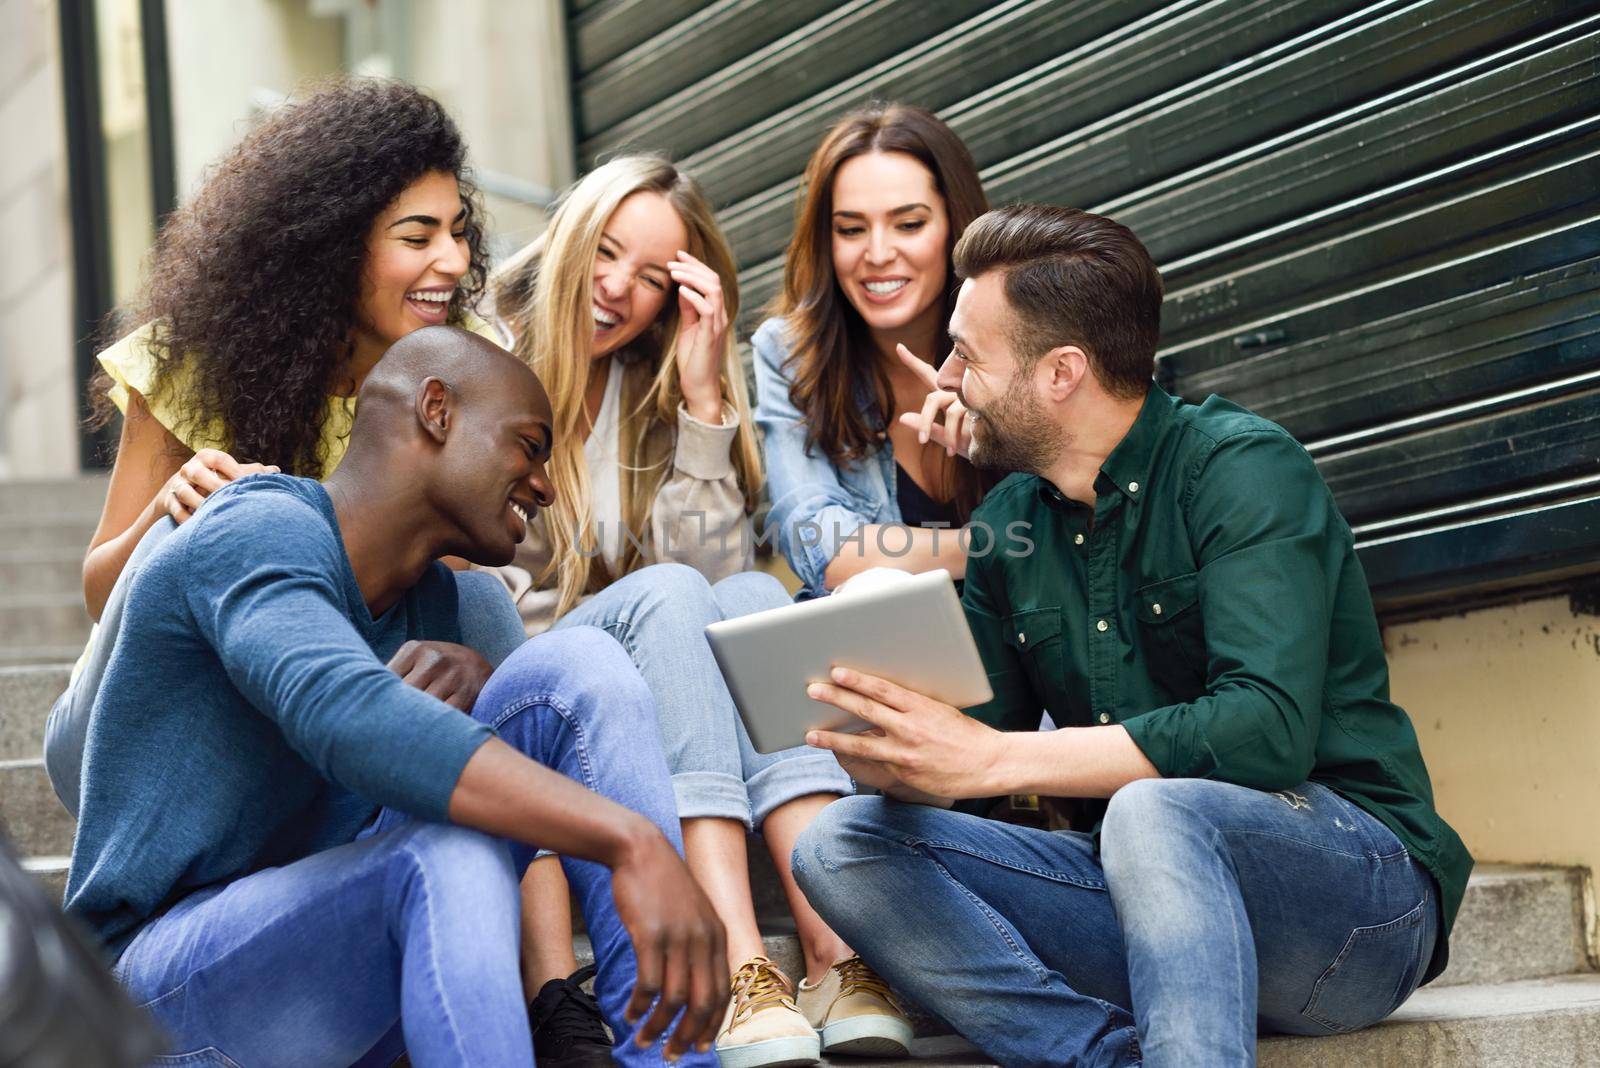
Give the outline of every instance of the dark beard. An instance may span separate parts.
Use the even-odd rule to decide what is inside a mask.
[[[971,460],[979,468],[990,471],[1038,474],[1058,455],[1065,439],[1062,429],[1048,418],[1035,401],[1023,392],[1024,387],[1014,382],[1004,395],[981,411],[974,411],[979,418],[974,427]]]

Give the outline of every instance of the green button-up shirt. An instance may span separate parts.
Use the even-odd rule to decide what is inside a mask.
[[[1443,969],[1448,935],[1473,862],[1460,838],[1434,810],[1430,781],[1409,716],[1389,700],[1388,670],[1369,590],[1347,525],[1307,452],[1282,428],[1216,396],[1192,406],[1153,386],[1134,425],[1100,469],[1092,511],[1036,476],[1014,475],[993,489],[972,519],[994,533],[992,551],[984,552],[985,530],[974,532],[963,602],[994,692],[994,700],[967,712],[1003,730],[1035,729],[1044,708],[1059,727],[1121,724],[1162,776],[1208,778],[1263,790],[1289,789],[1309,779],[1335,790],[1388,826],[1439,883],[1444,927],[1427,977]]]

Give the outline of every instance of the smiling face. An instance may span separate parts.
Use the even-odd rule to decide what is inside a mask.
[[[520,364],[502,369],[505,373],[487,386],[481,380],[464,401],[459,399],[448,445],[451,455],[445,484],[459,528],[467,541],[459,554],[474,563],[496,567],[510,562],[540,508],[548,507],[556,497],[546,470],[552,444],[552,419],[550,401],[536,375]]]
[[[457,285],[470,267],[470,254],[464,231],[465,212],[455,175],[436,171],[412,183],[377,217],[369,233],[357,314],[356,347],[379,353],[418,328],[445,323]]]
[[[916,158],[901,152],[872,152],[848,159],[835,174],[832,197],[832,257],[835,277],[846,298],[873,331],[900,331],[942,314],[941,302],[948,280],[949,221],[944,201],[937,190],[934,175]]]
[[[1064,431],[1045,408],[1036,383],[1039,362],[1018,360],[1011,334],[1013,312],[1004,293],[1004,273],[996,269],[962,282],[949,324],[953,350],[939,370],[939,388],[956,392],[974,416],[970,460],[979,467],[1002,471],[1042,472],[1054,459],[1068,439]]]
[[[661,316],[673,288],[667,267],[679,251],[687,249],[688,231],[681,217],[664,194],[641,190],[625,198],[607,221],[593,267],[593,302],[594,330],[591,356],[606,356],[636,339]]]

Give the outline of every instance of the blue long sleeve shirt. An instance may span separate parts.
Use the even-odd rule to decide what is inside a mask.
[[[225,486],[149,557],[128,592],[121,631],[93,709],[87,737],[80,817],[65,904],[118,955],[143,924],[193,891],[351,841],[383,805],[429,820],[445,820],[449,797],[468,759],[491,734],[487,727],[403,682],[384,665],[406,640],[459,641],[455,578],[438,563],[386,613],[373,619],[358,588],[327,492],[314,480],[258,474]]]

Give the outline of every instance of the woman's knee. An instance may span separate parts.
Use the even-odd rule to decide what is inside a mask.
[[[729,619],[792,603],[792,598],[781,582],[772,575],[757,571],[747,571],[724,578],[710,587],[721,618]]]
[[[708,605],[712,603],[712,588],[703,574],[691,566],[674,562],[662,562],[641,569],[628,577],[641,587],[646,600],[671,605],[693,604]]]

